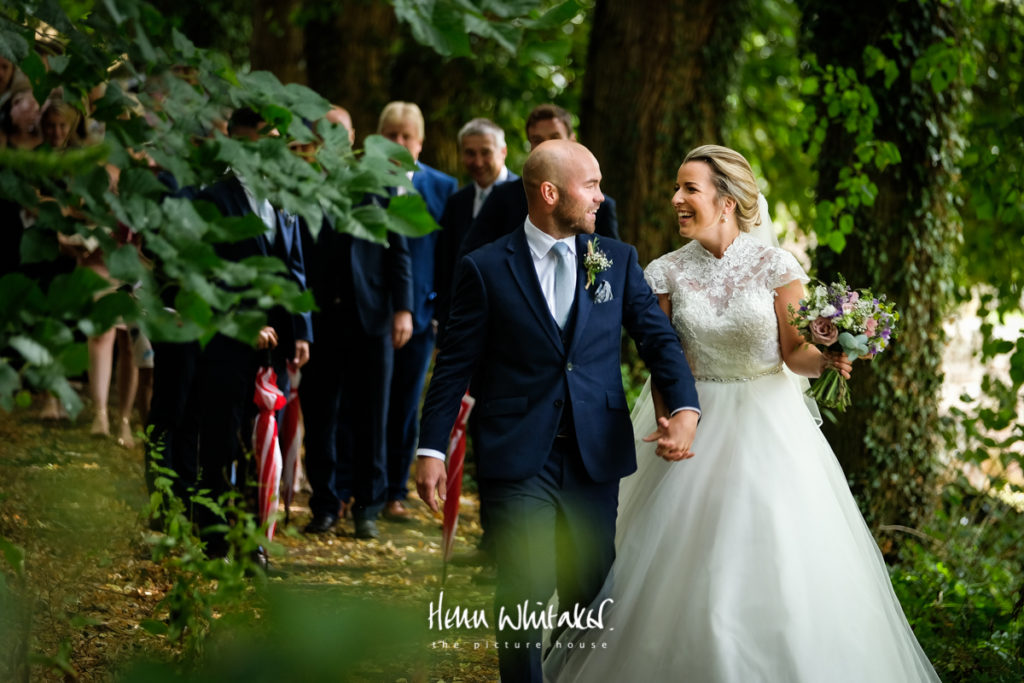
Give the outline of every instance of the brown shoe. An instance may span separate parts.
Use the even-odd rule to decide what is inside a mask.
[[[393,500],[386,505],[383,515],[386,518],[393,521],[409,521],[410,517],[410,512],[401,501]]]

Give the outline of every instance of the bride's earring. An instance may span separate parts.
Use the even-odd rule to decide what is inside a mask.
[[[721,217],[720,222],[725,223],[726,221],[726,215],[723,213]]]

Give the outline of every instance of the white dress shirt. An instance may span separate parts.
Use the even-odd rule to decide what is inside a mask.
[[[570,257],[569,262],[572,280],[576,281],[577,266],[576,243],[575,237],[569,237],[558,240],[537,228],[527,216],[525,223],[525,231],[526,239],[541,288],[550,313],[555,317],[555,273],[559,258],[553,247],[556,242],[561,241],[567,245]]]

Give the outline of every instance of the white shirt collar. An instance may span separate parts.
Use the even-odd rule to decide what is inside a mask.
[[[480,185],[474,181],[474,185],[476,189],[476,195],[479,196],[481,192],[487,191],[497,185],[505,182],[508,180],[509,172],[506,166],[504,165],[493,183],[485,187]]]
[[[527,243],[535,260],[540,260],[546,256],[557,241],[565,242],[568,247],[569,253],[575,257],[576,253],[575,249],[576,243],[575,237],[569,237],[558,240],[541,230],[533,224],[528,215],[525,220],[524,227]]]

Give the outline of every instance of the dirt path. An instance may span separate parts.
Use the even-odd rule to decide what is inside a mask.
[[[179,650],[139,626],[150,618],[174,579],[165,568],[152,562],[142,513],[147,501],[143,480],[141,447],[128,450],[88,434],[88,418],[80,417],[77,424],[43,422],[36,407],[0,415],[0,537],[25,550],[25,582],[19,582],[5,561],[0,564],[12,590],[6,599],[0,593],[0,680],[18,680],[24,672],[20,644],[46,661],[32,664],[27,681],[64,680],[51,665],[64,660],[80,681],[107,681],[125,672],[140,656],[168,660]],[[288,527],[280,523],[273,563],[285,576],[250,582],[237,604],[226,608],[207,643],[208,667],[218,671],[211,680],[244,680],[483,681],[496,679],[496,651],[490,647],[490,628],[429,630],[428,613],[440,590],[440,524],[419,501],[411,502],[412,522],[381,522],[381,541],[355,541],[350,519],[319,538],[299,533],[309,516],[301,494]],[[477,577],[480,569],[453,567],[445,589],[444,603],[476,610],[489,608],[493,586]],[[470,550],[480,532],[474,499],[466,497],[456,552]],[[132,680],[170,680],[171,667],[165,664]]]

